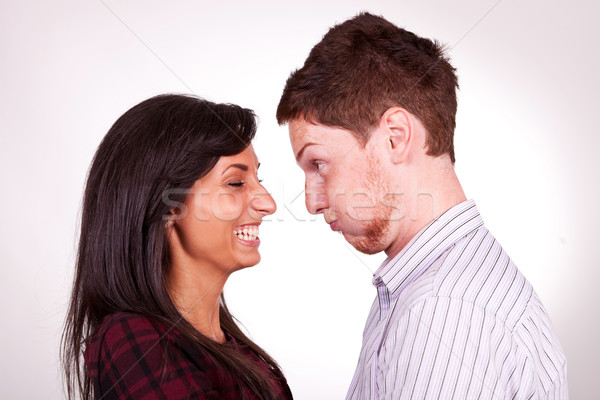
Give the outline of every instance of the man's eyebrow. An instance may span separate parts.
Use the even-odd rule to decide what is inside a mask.
[[[243,171],[248,171],[248,166],[244,164],[232,164],[225,168],[225,169],[222,174],[223,176],[228,169],[233,168],[231,167],[237,168]]]
[[[296,160],[298,160],[299,161],[303,153],[307,147],[314,145],[318,145],[318,143],[310,142],[308,142],[300,149],[296,155]]]

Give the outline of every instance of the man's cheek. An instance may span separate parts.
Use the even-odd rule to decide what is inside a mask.
[[[377,205],[377,198],[375,194],[357,191],[348,196],[347,195],[346,210],[347,213],[353,220],[363,222],[372,220],[373,211]]]
[[[400,220],[407,215],[407,208],[405,203],[402,199],[404,195],[403,193],[387,193],[382,196],[381,202],[381,206],[386,210],[386,214],[390,221],[395,221]]]

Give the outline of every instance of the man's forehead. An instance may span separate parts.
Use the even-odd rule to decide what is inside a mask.
[[[363,149],[358,140],[350,131],[339,127],[333,127],[324,125],[317,123],[312,123],[305,120],[294,120],[289,123],[289,131],[292,148],[297,161],[301,161],[304,153],[310,149],[319,149],[320,155],[327,154],[330,156],[340,153],[346,154],[353,149]]]
[[[315,125],[307,122],[303,119],[297,119],[290,121],[289,126],[290,139],[294,142],[298,142],[307,136],[311,134],[312,129],[309,129],[311,125]]]
[[[289,131],[292,144],[299,145],[308,142],[316,142],[320,144],[326,144],[329,142],[334,142],[340,139],[340,136],[346,136],[346,132],[349,136],[353,136],[348,132],[341,129],[327,126],[317,123],[310,122],[303,119],[294,119],[289,124]]]

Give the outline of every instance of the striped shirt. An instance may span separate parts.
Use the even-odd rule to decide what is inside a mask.
[[[484,225],[474,202],[470,200],[453,207],[420,231],[398,255],[385,261],[374,275],[373,282],[377,289],[377,297],[372,307],[364,330],[362,347],[356,371],[346,399],[567,399],[566,358],[543,305],[531,286]]]

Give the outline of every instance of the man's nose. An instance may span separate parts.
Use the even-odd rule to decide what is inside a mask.
[[[305,199],[306,207],[309,213],[314,214],[318,214],[322,213],[329,207],[328,198],[324,192],[324,188],[322,183],[317,182],[310,180],[305,180]]]

